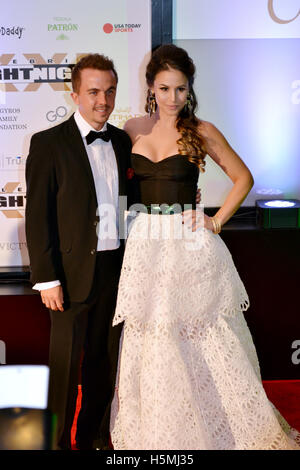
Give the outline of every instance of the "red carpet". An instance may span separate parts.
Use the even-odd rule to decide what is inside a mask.
[[[289,424],[300,432],[300,380],[286,380],[282,381],[263,381],[264,388],[269,399],[281,413],[283,417],[287,420]],[[72,447],[75,448],[76,423],[81,403],[81,386],[79,386],[78,392],[76,413],[75,414],[71,435]]]
[[[285,380],[283,381],[264,381],[263,384],[267,395],[270,400],[280,412],[282,415],[292,427],[296,429],[300,432],[300,380]]]

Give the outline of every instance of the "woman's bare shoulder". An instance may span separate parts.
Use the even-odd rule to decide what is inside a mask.
[[[208,121],[206,121],[198,119],[198,131],[202,138],[203,137],[205,139],[210,139],[221,135],[220,131],[217,128],[214,124]]]
[[[132,133],[137,133],[142,128],[146,125],[146,120],[147,116],[145,115],[146,116],[141,116],[133,118],[130,119],[126,121],[123,128],[129,135]]]
[[[217,147],[226,147],[230,145],[227,140],[220,130],[212,123],[208,121],[199,120],[198,129],[199,134],[203,141],[205,150],[208,153]]]

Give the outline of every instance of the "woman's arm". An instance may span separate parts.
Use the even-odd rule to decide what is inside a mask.
[[[234,150],[232,148],[219,130],[211,123],[202,121],[199,125],[199,132],[204,142],[204,147],[206,152],[223,170],[227,174],[234,184],[227,196],[224,203],[215,215],[222,225],[226,223],[238,209],[246,197],[253,185],[254,181],[251,172]]]

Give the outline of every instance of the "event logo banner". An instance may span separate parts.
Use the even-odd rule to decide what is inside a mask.
[[[58,124],[63,120],[68,119],[76,109],[70,95],[72,69],[80,57],[88,53],[102,53],[113,59],[119,78],[116,106],[109,122],[121,128],[128,118],[142,114],[144,105],[144,71],[151,49],[151,0],[114,0],[114,2],[100,2],[96,0],[87,0],[83,3],[75,3],[71,0],[60,1],[56,0],[47,3],[28,0],[23,4],[16,0],[11,0],[1,9],[0,30],[0,134],[1,138],[0,159],[0,266],[27,266],[29,262],[26,244],[24,215],[26,202],[25,168],[31,137],[34,133]]]

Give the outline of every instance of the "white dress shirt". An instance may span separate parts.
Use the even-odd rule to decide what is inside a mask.
[[[113,250],[118,248],[120,244],[118,232],[118,194],[119,196],[118,169],[115,155],[111,141],[106,142],[101,139],[97,139],[88,146],[85,138],[91,130],[96,131],[82,116],[78,110],[74,113],[74,118],[82,137],[89,160],[94,180],[98,204],[99,223],[97,229],[98,238],[97,251]],[[33,289],[42,290],[60,285],[60,280],[55,280],[50,282],[38,283],[33,286]],[[108,128],[106,122],[101,130],[104,131]]]

